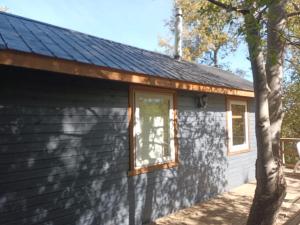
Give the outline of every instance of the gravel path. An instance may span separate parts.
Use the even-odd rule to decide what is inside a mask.
[[[183,209],[177,212],[158,219],[150,225],[242,225],[246,223],[248,212],[251,205],[256,183],[247,183],[232,190],[213,199],[203,203],[197,204],[189,208]],[[295,225],[300,224],[298,220],[300,213],[300,173],[293,174],[291,169],[286,169],[286,178],[288,186],[287,191],[287,195],[284,201],[279,214],[278,223],[280,225]]]

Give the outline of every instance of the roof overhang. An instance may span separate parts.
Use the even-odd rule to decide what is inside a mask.
[[[78,62],[55,58],[35,54],[9,50],[0,50],[0,65],[4,65],[20,67],[24,68],[41,70],[66,74],[74,76],[90,77],[95,78],[117,81],[130,83],[164,88],[184,90],[200,92],[220,94],[235,96],[249,97],[253,98],[255,92],[251,91],[231,88],[227,87],[215,86],[179,80],[162,78],[161,77],[153,76],[114,69],[93,65]]]

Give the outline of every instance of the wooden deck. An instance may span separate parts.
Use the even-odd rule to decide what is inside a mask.
[[[251,205],[256,183],[248,183],[238,187],[229,192],[203,203],[195,205],[195,206],[181,210],[175,213],[165,217],[157,219],[152,225],[242,225],[246,223],[248,212]],[[286,169],[285,172],[288,186],[287,190],[287,194],[279,214],[278,224],[285,225],[300,225],[300,173],[294,174],[291,169]]]

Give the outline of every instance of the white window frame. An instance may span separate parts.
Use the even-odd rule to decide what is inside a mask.
[[[249,151],[249,136],[248,117],[248,102],[245,100],[227,99],[227,117],[228,137],[228,150],[229,154],[234,153],[246,152]],[[232,121],[232,105],[241,105],[245,106],[245,116],[244,114],[245,122],[244,120],[245,126],[245,143],[238,145],[233,145],[233,140]]]

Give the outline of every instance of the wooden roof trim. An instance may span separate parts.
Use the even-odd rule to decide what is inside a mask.
[[[0,64],[33,69],[43,70],[73,75],[97,78],[131,83],[158,87],[193,91],[210,93],[248,97],[254,97],[254,92],[250,91],[218,86],[207,85],[184,81],[175,80],[141,74],[112,69],[104,67],[66,60],[60,59],[29,53],[7,50],[2,50],[0,53]]]

